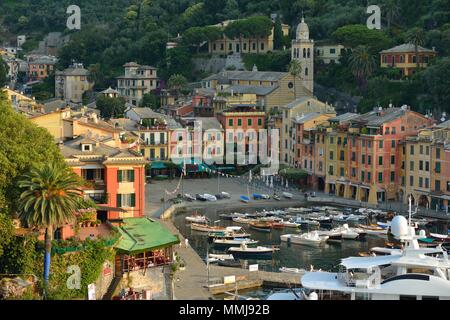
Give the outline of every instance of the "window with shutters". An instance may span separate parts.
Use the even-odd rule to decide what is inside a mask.
[[[119,170],[118,173],[118,181],[119,183],[124,182],[134,182],[135,180],[135,175],[134,170]]]
[[[117,207],[121,208],[126,207],[132,208],[136,206],[136,196],[133,192],[133,194],[117,194]]]

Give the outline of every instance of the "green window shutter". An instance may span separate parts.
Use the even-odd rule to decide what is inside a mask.
[[[122,208],[121,194],[117,194],[117,202],[116,206],[120,208],[121,206]]]
[[[119,183],[123,181],[123,172],[122,170],[118,170],[118,181]]]
[[[136,205],[136,196],[135,194],[131,194],[131,207],[135,207]]]
[[[134,170],[130,170],[128,171],[129,175],[128,180],[130,182],[134,182],[135,180],[135,174]]]

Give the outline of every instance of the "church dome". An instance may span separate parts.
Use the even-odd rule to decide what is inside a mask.
[[[305,21],[303,16],[302,19],[298,26],[297,25],[296,35],[296,39],[299,40],[308,40],[309,38],[309,28]]]

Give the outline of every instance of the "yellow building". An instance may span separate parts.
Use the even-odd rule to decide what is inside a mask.
[[[208,42],[208,47],[209,53],[216,54],[248,53],[265,53],[270,52],[274,50],[274,27],[270,35],[259,39],[253,38],[238,38],[232,39],[228,38],[224,33],[222,38],[212,41]],[[233,20],[227,20],[215,25],[215,27],[226,28]],[[283,36],[289,36],[289,26],[285,24],[282,24],[282,28]]]
[[[269,114],[273,109],[277,110],[299,97],[312,97],[312,92],[306,88],[299,77],[294,78],[290,73],[286,72],[258,71],[255,66],[252,71],[226,71],[212,75],[202,80],[202,86],[205,88],[214,89],[218,94],[222,92],[232,95],[254,94],[257,98],[257,104],[259,108]]]
[[[21,92],[13,90],[8,87],[3,88],[3,90],[6,94],[9,101],[12,103],[13,107],[38,107],[38,104],[33,97],[32,99]]]
[[[282,116],[282,129],[280,133],[281,146],[280,153],[280,162],[294,166],[295,164],[295,146],[296,142],[294,134],[293,135],[294,128],[292,120],[299,116],[311,113],[318,113],[335,115],[335,111],[333,107],[314,98],[310,97],[303,97],[282,106],[280,109]]]
[[[67,138],[71,138],[73,137],[70,123],[66,121],[71,118],[71,110],[69,109],[56,110],[56,111],[44,114],[40,114],[36,115],[30,117],[30,120],[37,125],[46,129],[54,138],[58,142],[63,141]]]
[[[251,94],[243,93],[245,94],[226,93],[224,92],[214,98],[212,102],[213,107],[215,115],[229,108],[239,105],[256,105],[258,102],[256,94]]]

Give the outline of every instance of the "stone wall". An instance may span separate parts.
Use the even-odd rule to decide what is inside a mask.
[[[169,300],[171,282],[170,284],[170,278],[164,268],[165,267],[158,267],[156,268],[152,268],[145,270],[134,271],[124,274],[123,278],[119,286],[119,292],[123,289],[127,291],[130,287],[135,291],[150,291],[152,299],[157,300]]]
[[[107,292],[110,285],[114,278],[114,264],[110,261],[105,261],[102,268],[101,274],[95,283],[96,299],[100,301]]]

